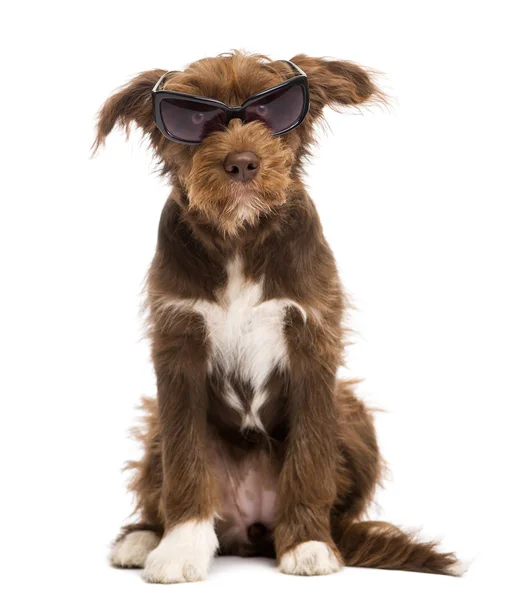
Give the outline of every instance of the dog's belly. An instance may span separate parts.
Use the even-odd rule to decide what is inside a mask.
[[[216,512],[218,516],[216,527],[222,551],[226,553],[243,555],[262,554],[269,554],[269,545],[272,549],[272,533],[275,521],[276,505],[276,494],[278,475],[278,467],[276,459],[266,452],[260,451],[246,454],[241,458],[236,459],[220,442],[212,442],[210,447],[212,463],[219,492],[219,505]]]

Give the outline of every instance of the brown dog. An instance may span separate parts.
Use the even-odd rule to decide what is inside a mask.
[[[384,99],[367,70],[349,62],[295,56],[292,63],[236,53],[194,62],[185,71],[167,73],[161,89],[192,95],[189,115],[185,96],[164,109],[178,111],[173,124],[156,121],[151,92],[165,72],[159,69],[142,73],[108,100],[99,115],[96,149],[117,124],[127,128],[133,122],[143,130],[173,187],[161,216],[157,248],[148,276],[148,310],[153,359],[157,378],[158,399],[145,401],[144,457],[134,464],[131,488],[137,497],[140,523],[126,527],[114,545],[110,561],[118,567],[144,567],[146,581],[169,583],[204,579],[215,553],[276,557],[281,572],[302,575],[330,574],[347,565],[457,575],[455,555],[439,553],[433,544],[420,542],[390,524],[360,521],[371,501],[382,470],[371,414],[354,394],[352,383],[335,379],[345,346],[342,322],[345,302],[334,259],[323,235],[317,212],[302,183],[302,167],[325,106],[344,107]],[[300,75],[295,65],[307,74],[310,107],[303,121],[282,135],[274,135],[273,123],[265,118],[274,105],[252,103],[253,111],[239,112],[248,98]],[[209,122],[198,141],[183,126],[188,115],[189,129]],[[200,112],[192,108],[195,96],[214,100]],[[184,144],[165,138],[164,123],[170,132]],[[229,114],[221,106],[238,107]]]

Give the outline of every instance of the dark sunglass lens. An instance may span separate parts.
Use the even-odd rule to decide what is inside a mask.
[[[210,105],[194,100],[190,100],[179,98],[163,98],[160,103],[160,111],[162,120],[169,135],[180,141],[194,143],[202,141],[206,135],[214,131],[222,128],[226,120],[226,114],[221,108]]]
[[[303,110],[305,106],[305,93],[302,85],[293,85],[288,88],[283,88],[257,99],[245,108],[245,113],[246,121],[252,121],[259,120],[267,124],[274,133],[280,133],[290,128],[298,123],[303,115]]]

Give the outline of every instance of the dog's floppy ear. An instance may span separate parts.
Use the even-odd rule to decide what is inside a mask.
[[[103,143],[116,124],[128,131],[130,125],[133,121],[146,133],[152,132],[155,128],[152,105],[151,92],[156,83],[166,71],[159,69],[142,72],[121,88],[107,100],[101,108],[98,115],[96,136],[93,146],[94,154]]]
[[[358,105],[370,101],[385,101],[384,95],[374,82],[372,72],[352,62],[310,57],[303,54],[299,54],[290,60],[299,67],[308,75],[311,108],[317,117],[326,105],[336,109],[343,107]]]

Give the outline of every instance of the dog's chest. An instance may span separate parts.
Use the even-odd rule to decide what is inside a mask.
[[[204,318],[210,345],[209,370],[218,369],[225,376],[224,387],[224,400],[242,416],[242,426],[262,428],[258,412],[267,399],[266,384],[271,373],[276,367],[283,368],[287,360],[287,350],[283,329],[285,307],[292,302],[285,299],[275,299],[263,301],[263,281],[253,282],[245,277],[241,260],[237,258],[227,265],[227,281],[225,287],[217,294],[218,302],[200,302],[200,311]],[[246,391],[246,397],[242,398],[238,386],[232,385],[232,380],[238,380],[243,384]]]

